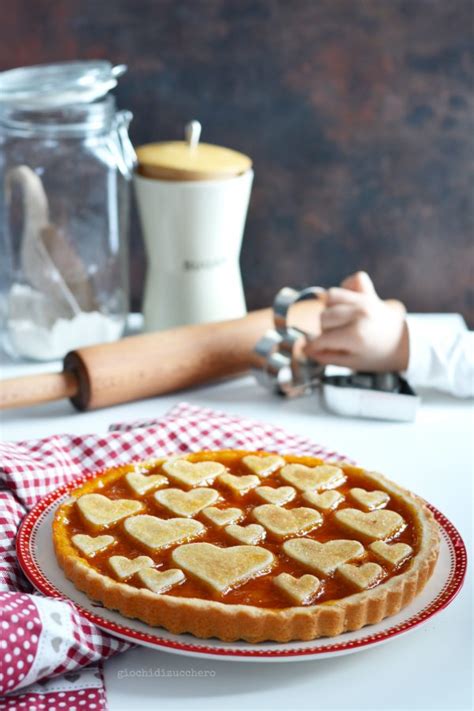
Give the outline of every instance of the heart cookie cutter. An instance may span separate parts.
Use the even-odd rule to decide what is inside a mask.
[[[325,367],[300,355],[302,351],[298,352],[298,346],[307,341],[311,338],[311,334],[288,324],[288,318],[290,307],[298,301],[312,298],[317,299],[321,298],[325,291],[322,287],[314,286],[298,291],[290,287],[284,287],[276,295],[273,306],[274,329],[269,330],[257,343],[255,347],[255,352],[259,359],[259,366],[254,368],[254,374],[260,384],[276,393],[290,397],[294,397],[309,394],[320,384],[324,373]]]
[[[289,324],[289,313],[292,305],[301,300],[324,298],[325,289],[317,285],[298,290],[285,286],[276,295],[273,306],[273,316],[274,328],[268,331],[257,343],[254,349],[257,359],[253,371],[258,383],[273,393],[292,398],[320,392],[327,409],[341,415],[400,421],[411,421],[415,419],[420,400],[408,383],[398,373],[340,372],[333,374],[322,365],[304,356],[304,345],[310,341],[313,335]]]

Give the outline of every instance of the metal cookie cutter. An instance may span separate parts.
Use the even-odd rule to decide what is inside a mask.
[[[268,331],[257,343],[255,347],[255,352],[259,357],[259,366],[253,369],[258,382],[266,388],[289,397],[295,397],[311,393],[319,384],[324,371],[324,366],[298,355],[295,346],[310,339],[310,334],[300,329],[288,325],[288,314],[291,306],[298,301],[310,298],[319,298],[324,292],[323,288],[315,286],[298,291],[289,287],[282,288],[276,296],[273,305],[274,329]]]
[[[258,365],[254,369],[255,377],[260,384],[277,394],[289,397],[296,397],[321,391],[324,404],[328,410],[341,415],[400,421],[410,421],[415,419],[419,399],[408,383],[397,373],[370,373],[362,372],[327,374],[325,366],[303,356],[303,347],[313,335],[288,324],[288,315],[291,306],[297,302],[311,298],[320,299],[325,289],[315,286],[298,291],[287,286],[279,291],[275,298],[273,307],[274,329],[269,330],[257,343],[254,350],[258,358]]]

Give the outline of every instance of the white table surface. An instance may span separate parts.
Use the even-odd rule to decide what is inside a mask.
[[[288,663],[216,662],[138,648],[118,656],[104,664],[107,693],[111,711],[138,709],[210,711],[272,710],[277,711],[297,708],[301,710],[416,709],[472,709],[471,683],[472,635],[471,583],[469,579],[459,596],[449,607],[420,628],[376,648],[334,659]],[[367,467],[377,469],[424,497],[447,515],[459,530],[469,548],[472,522],[473,437],[474,423],[472,403],[432,392],[422,392],[423,403],[415,423],[392,423],[341,418],[324,412],[316,397],[290,401],[277,399],[256,387],[250,376],[216,385],[91,413],[76,413],[66,401],[27,410],[4,412],[0,422],[1,439],[18,440],[45,436],[60,432],[105,432],[112,422],[158,416],[182,400],[270,422],[310,437],[330,448],[344,453]],[[58,369],[58,364],[38,365],[17,365],[4,359],[0,364],[1,377]],[[463,320],[455,315],[416,317],[422,328],[464,328]],[[196,676],[200,669],[210,672],[205,676]]]

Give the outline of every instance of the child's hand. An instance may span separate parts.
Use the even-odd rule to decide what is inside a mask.
[[[347,367],[353,370],[372,371],[404,371],[408,366],[408,332],[405,320],[405,309],[399,301],[385,302],[378,297],[370,277],[364,272],[359,272],[345,279],[339,287],[329,289],[326,294],[325,307],[321,314],[321,334],[312,340],[305,348],[306,355],[323,364],[333,364]]]

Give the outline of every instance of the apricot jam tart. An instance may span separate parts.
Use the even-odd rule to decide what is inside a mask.
[[[250,642],[304,640],[335,635],[380,621],[410,603],[431,576],[439,551],[438,526],[423,501],[376,473],[345,464],[327,462],[314,458],[241,451],[207,451],[108,470],[71,492],[71,497],[57,511],[53,527],[54,546],[59,563],[78,589],[108,608],[175,633],[190,633],[201,638],[215,637],[227,641],[242,639]]]

